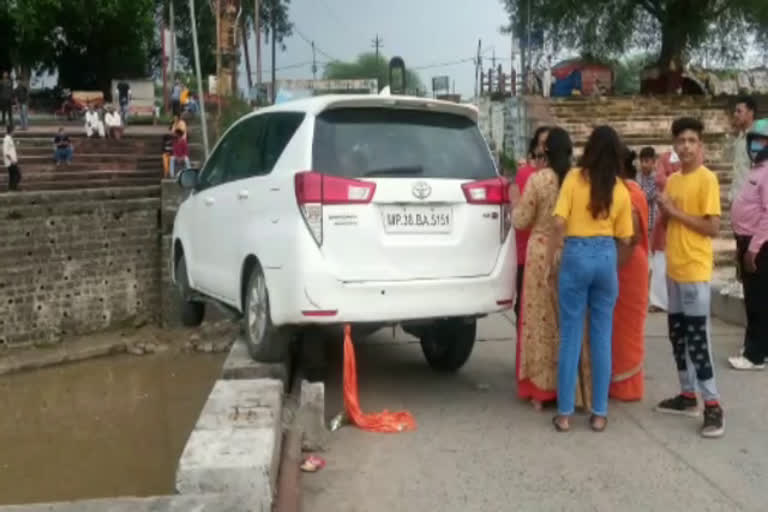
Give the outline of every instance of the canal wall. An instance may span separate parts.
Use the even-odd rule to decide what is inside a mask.
[[[0,194],[0,337],[0,345],[11,347],[56,343],[65,338],[119,327],[159,322],[161,317],[162,265],[160,210],[160,186]]]

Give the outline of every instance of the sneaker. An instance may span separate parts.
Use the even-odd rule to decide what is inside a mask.
[[[751,361],[742,355],[737,356],[733,356],[728,358],[728,360],[733,369],[738,370],[764,370],[766,367],[765,363],[759,364],[752,363]]]
[[[699,434],[706,438],[715,438],[723,436],[725,427],[724,414],[722,408],[718,405],[714,405],[710,406],[706,406],[704,410],[704,422]]]
[[[697,400],[694,396],[692,399],[681,394],[673,398],[664,400],[657,405],[655,409],[658,412],[670,414],[684,415],[694,417],[699,415],[699,411],[697,407]]]

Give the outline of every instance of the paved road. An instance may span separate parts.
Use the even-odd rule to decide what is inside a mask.
[[[379,333],[357,346],[361,405],[367,411],[408,409],[415,415],[419,428],[417,432],[387,435],[366,433],[348,426],[333,434],[326,454],[328,466],[319,473],[303,475],[304,510],[310,512],[506,511],[511,510],[557,511],[675,510],[709,511],[764,510],[768,503],[768,392],[768,373],[737,373],[726,369],[725,357],[738,349],[742,330],[715,321],[714,327],[720,384],[727,416],[726,438],[708,441],[697,436],[698,419],[660,416],[652,411],[653,404],[678,390],[663,315],[651,315],[647,329],[646,400],[633,404],[611,403],[609,429],[601,435],[588,431],[585,418],[576,418],[571,434],[556,434],[549,423],[553,412],[537,413],[515,398],[513,325],[505,316],[484,320],[473,358],[457,376],[442,376],[431,372],[423,361],[419,345],[405,334]],[[326,401],[329,416],[341,409],[341,345],[332,347]]]

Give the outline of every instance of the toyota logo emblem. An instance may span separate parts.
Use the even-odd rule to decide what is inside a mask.
[[[414,184],[412,190],[413,196],[418,199],[423,200],[427,198],[431,195],[432,190],[430,185],[425,182],[421,181]]]

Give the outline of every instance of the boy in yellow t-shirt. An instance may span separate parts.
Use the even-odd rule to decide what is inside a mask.
[[[724,414],[719,402],[719,395],[716,387],[709,329],[710,291],[713,263],[713,251],[712,240],[719,232],[721,210],[719,185],[716,175],[701,163],[703,125],[698,119],[682,118],[673,122],[674,147],[681,161],[681,170],[671,175],[666,184],[664,195],[658,200],[663,222],[667,224],[666,242],[669,334],[675,356],[682,393],[658,404],[657,412],[690,415],[698,415],[696,389],[700,390],[705,405],[703,425],[700,432],[703,437],[721,437],[724,433]]]

